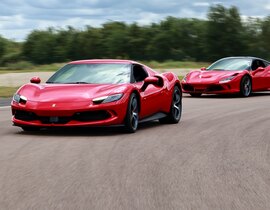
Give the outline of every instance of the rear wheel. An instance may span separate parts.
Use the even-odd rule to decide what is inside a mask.
[[[189,94],[193,97],[199,97],[203,94],[201,93],[191,93]]]
[[[38,127],[20,127],[24,130],[22,131],[29,132],[39,131],[41,129]]]
[[[181,118],[182,112],[182,95],[180,89],[176,86],[175,86],[172,98],[171,108],[169,113],[167,117],[159,119],[160,123],[170,123],[174,124],[179,122]]]
[[[133,133],[137,130],[138,126],[139,118],[139,105],[138,100],[135,93],[132,93],[129,100],[128,107],[126,115],[125,124],[125,128],[128,133]]]
[[[241,79],[240,86],[240,94],[242,97],[246,97],[250,96],[250,95],[252,91],[252,83],[250,78],[251,77],[245,76]]]

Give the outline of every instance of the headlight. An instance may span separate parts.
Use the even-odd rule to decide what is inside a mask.
[[[15,102],[25,104],[27,102],[27,98],[24,96],[22,96],[18,94],[14,94],[13,98],[13,102],[14,100]]]
[[[226,78],[225,78],[219,81],[219,83],[225,83],[231,81],[234,77],[235,79],[235,76],[231,76]]]
[[[116,94],[108,96],[105,96],[93,99],[93,102],[97,104],[103,103],[107,103],[116,101],[121,99],[123,95],[121,92],[120,94]]]
[[[17,102],[18,104],[20,100],[20,95],[18,94],[14,94],[13,99],[13,101]]]

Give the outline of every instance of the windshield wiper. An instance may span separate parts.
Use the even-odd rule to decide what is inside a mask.
[[[70,82],[66,83],[52,82],[48,81],[45,83],[50,84],[92,84],[90,83],[80,81],[76,82]]]
[[[79,81],[78,82],[74,82],[66,83],[67,84],[90,84],[90,83]]]
[[[225,71],[225,69],[210,69],[213,71]]]
[[[59,84],[59,82],[54,82],[48,81],[45,83],[50,84]]]

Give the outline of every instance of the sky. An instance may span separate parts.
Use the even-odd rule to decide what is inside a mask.
[[[146,25],[153,22],[158,22],[168,16],[192,18],[205,18],[210,5],[220,4],[226,7],[235,6],[239,9],[240,13],[244,18],[248,16],[264,18],[270,14],[270,0],[185,0],[108,0],[0,0],[0,35],[6,38],[18,41],[23,41],[32,30],[37,29],[45,29],[49,27],[55,27],[64,28],[67,26],[72,26],[79,29],[83,29],[87,25],[97,27],[108,21],[122,21],[128,23],[136,22],[141,25]]]

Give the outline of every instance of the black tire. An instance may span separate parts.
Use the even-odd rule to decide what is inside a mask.
[[[250,95],[252,92],[252,82],[249,76],[243,76],[242,80],[241,78],[240,87],[240,94],[242,97],[246,97],[250,96]]]
[[[125,123],[125,128],[126,132],[130,133],[134,133],[137,130],[139,121],[139,103],[135,93],[132,93],[129,100],[126,116]]]
[[[41,129],[37,127],[20,127],[24,130],[22,131],[29,132],[33,132],[38,131]]]
[[[199,97],[203,94],[201,93],[191,93],[189,94],[193,97]]]
[[[167,117],[159,119],[159,122],[163,124],[164,123],[176,124],[177,123],[180,121],[182,113],[182,94],[179,88],[180,87],[175,86],[174,89],[172,97],[171,108],[169,114],[168,113]]]

